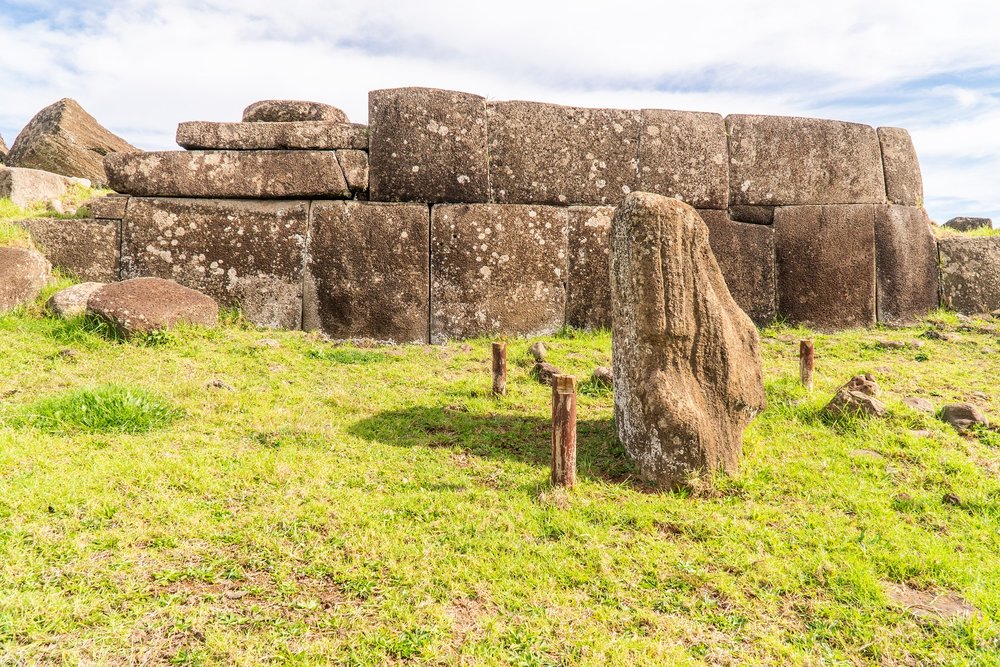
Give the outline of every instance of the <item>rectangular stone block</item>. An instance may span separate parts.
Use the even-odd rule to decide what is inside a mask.
[[[304,329],[318,329],[335,338],[372,338],[400,343],[429,341],[429,255],[430,211],[428,205],[338,201],[313,203],[305,288]]]
[[[427,88],[397,88],[369,92],[370,166],[370,196],[373,201],[456,202],[486,202],[488,197],[487,135],[485,98],[471,94]]]
[[[902,324],[916,322],[938,306],[938,259],[937,244],[926,212],[921,208],[893,205],[880,205],[875,207],[875,229],[877,288],[877,314],[879,323]]]
[[[337,151],[337,158],[351,193],[358,198],[367,199],[369,191],[369,162],[368,155],[365,151],[345,149]]]
[[[774,214],[775,207],[767,206],[755,206],[739,205],[729,207],[729,215],[732,220],[736,222],[764,225],[769,225],[773,224]]]
[[[709,231],[709,241],[714,255],[731,294],[736,302],[759,327],[772,323],[776,314],[775,281],[775,253],[774,230],[771,226],[731,221],[726,211],[710,210],[698,210]]]
[[[730,115],[725,119],[730,138],[730,167],[731,205],[765,205],[774,206],[885,203],[885,196],[881,152],[877,135],[872,127],[853,123],[807,118],[747,115]]]
[[[941,306],[960,313],[971,314],[988,313],[1000,308],[1000,237],[971,237],[956,236],[937,239],[940,262]]]
[[[488,103],[488,118],[491,200],[500,203],[514,203],[616,205],[636,186],[638,175],[638,159],[641,116],[640,111],[605,109],[588,109],[530,102],[513,101]]]
[[[880,127],[877,131],[882,154],[886,192],[889,203],[907,206],[923,206],[923,193],[922,176],[918,159],[908,131],[900,128]]]
[[[119,280],[120,228],[116,221],[85,219],[40,219],[23,220],[16,223],[27,230],[53,266],[83,281],[111,282]]]
[[[644,109],[641,113],[641,130],[639,144],[639,172],[638,189],[679,199],[696,208],[725,209],[729,202],[729,174],[728,141],[724,120],[720,114],[652,109]]]
[[[431,218],[431,342],[489,334],[522,335],[554,332],[564,325],[567,270],[567,212],[563,208],[529,205],[442,205],[433,207]]]
[[[366,125],[325,121],[225,123],[194,121],[179,124],[176,136],[177,145],[190,150],[303,150],[368,149],[368,129]]]
[[[776,208],[774,221],[777,279],[777,304],[779,314],[796,323],[801,323],[821,329],[837,329],[872,325],[875,321],[875,274],[874,205],[832,205],[786,207]]]
[[[132,197],[122,224],[122,279],[149,276],[169,279],[212,296],[224,307],[239,307],[250,321],[259,326],[293,329],[301,328],[303,267],[308,225],[309,201],[254,201],[145,198]]]
[[[566,323],[571,326],[586,329],[611,328],[610,257],[609,234],[615,207],[594,207],[574,206],[567,209],[569,229],[569,249],[566,312]]]
[[[20,207],[28,207],[34,204],[60,198],[68,191],[69,181],[66,177],[45,171],[35,169],[0,167],[0,198],[8,198],[16,205]]]
[[[222,199],[230,198],[241,199],[350,198],[350,192],[335,152],[329,151],[169,151],[126,154],[116,153],[105,156],[105,166],[111,188],[121,193],[141,197],[176,197]]]
[[[129,196],[106,196],[91,200],[86,206],[91,216],[97,219],[114,220],[120,220],[124,217],[127,206],[129,200]]]

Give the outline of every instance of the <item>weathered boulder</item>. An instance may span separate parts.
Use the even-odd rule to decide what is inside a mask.
[[[63,175],[89,179],[96,186],[104,186],[107,182],[102,160],[107,154],[137,152],[136,148],[102,126],[73,99],[63,99],[39,112],[19,134],[11,148],[7,161],[10,166],[43,170]]]
[[[959,430],[965,430],[975,425],[984,426],[989,426],[989,420],[977,407],[969,403],[958,403],[946,405],[942,408],[940,415],[940,419]]]
[[[905,405],[918,412],[929,414],[934,414],[936,411],[932,402],[926,398],[918,397],[907,397],[902,401]]]
[[[639,111],[629,110],[580,108],[531,102],[512,101],[488,103],[490,180],[491,199],[499,203],[616,205],[635,187],[638,177],[638,147],[641,116]]]
[[[728,139],[723,118],[720,114],[654,109],[644,109],[641,113],[641,127],[638,156],[639,170],[638,189],[677,198],[697,208],[714,209],[726,209],[729,201]]]
[[[611,228],[611,266],[615,421],[621,441],[645,480],[668,487],[684,485],[691,474],[715,470],[736,471],[741,455],[743,430],[765,405],[759,338],[753,323],[732,298],[710,248],[708,229],[696,211],[680,201],[648,193],[631,193],[616,212]]]
[[[878,127],[877,132],[882,154],[887,199],[889,203],[907,206],[923,206],[923,192],[922,177],[919,162],[908,131],[900,128]]]
[[[427,205],[344,201],[313,203],[305,285],[303,329],[318,329],[336,339],[368,337],[400,343],[428,341],[429,251],[429,211]]]
[[[59,291],[50,297],[47,303],[47,307],[50,312],[60,318],[68,319],[80,316],[86,313],[87,303],[92,295],[105,286],[103,282],[84,282]]]
[[[612,369],[604,366],[601,366],[594,369],[591,378],[591,382],[599,386],[613,387],[614,381],[614,377]]]
[[[957,236],[938,239],[938,246],[940,262],[941,305],[948,309],[967,314],[986,313],[1000,308],[1000,237],[964,237]]]
[[[775,281],[775,252],[774,231],[771,226],[736,222],[731,220],[726,211],[710,210],[698,210],[709,231],[710,244],[731,295],[740,307],[759,325],[763,326],[773,321],[776,313]]]
[[[51,265],[42,254],[35,250],[24,248],[0,247],[0,313],[8,311],[32,301],[51,280]]]
[[[770,205],[783,206],[798,205],[883,203],[886,199],[880,144],[874,128],[858,124],[809,118],[745,115],[731,115],[725,118],[730,138],[730,204],[735,205]]]
[[[955,217],[944,223],[943,227],[962,232],[971,231],[983,228],[987,229],[992,227],[992,219],[983,217],[975,217],[962,216]]]
[[[569,220],[569,255],[566,306],[566,323],[571,326],[584,329],[611,328],[611,299],[609,274],[610,260],[609,234],[615,207],[572,206],[567,209]]]
[[[319,121],[342,123],[349,123],[348,117],[342,110],[327,104],[307,101],[293,100],[262,100],[249,105],[243,112],[243,122],[286,122]]]
[[[871,373],[854,377],[838,390],[833,398],[824,409],[825,413],[835,418],[855,416],[870,417],[881,417],[885,415],[887,410],[884,404],[877,398],[880,391],[877,383]]]
[[[55,267],[82,280],[101,282],[112,282],[118,279],[119,266],[120,230],[116,222],[104,220],[35,218],[15,222],[26,229],[40,246],[48,259]]]
[[[123,336],[127,338],[139,334],[168,329],[181,324],[191,324],[211,327],[218,323],[218,306],[214,300],[199,292],[182,286],[171,280],[147,277],[106,285],[90,296],[87,307],[88,313],[106,320]]]
[[[5,167],[0,167],[0,198],[9,198],[16,206],[27,207],[33,204],[55,200],[63,196],[68,190],[70,183],[69,179],[60,175],[36,169]]]
[[[1,134],[0,136],[0,165],[5,164],[9,153],[9,150]]]
[[[368,130],[365,125],[323,121],[226,123],[202,122],[197,121],[179,124],[176,137],[177,144],[184,148],[195,150],[318,150],[357,149],[368,150]]]
[[[349,198],[350,192],[335,152],[329,151],[169,151],[110,155],[104,160],[110,185],[117,192],[144,197],[181,197],[267,199],[320,198]]]
[[[938,248],[926,213],[922,208],[894,205],[877,205],[875,209],[875,240],[877,291],[877,318],[880,323],[901,324],[917,321],[938,306]]]
[[[482,97],[465,93],[426,88],[399,88],[373,91],[369,92],[369,113],[371,182],[370,191],[372,201],[392,201],[478,203],[488,201],[486,111],[486,102]]]

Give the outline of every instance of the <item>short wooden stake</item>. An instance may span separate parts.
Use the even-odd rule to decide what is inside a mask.
[[[552,471],[551,480],[553,485],[571,488],[576,484],[576,458],[577,440],[576,425],[577,409],[575,377],[568,375],[557,375],[553,377],[552,420]]]
[[[808,391],[812,391],[813,387],[814,365],[814,345],[812,339],[800,341],[800,377],[801,383]]]
[[[502,396],[506,396],[507,378],[507,354],[506,343],[502,342],[494,342],[492,345],[492,390],[495,395]]]

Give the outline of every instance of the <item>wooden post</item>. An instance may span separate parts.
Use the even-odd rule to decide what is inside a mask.
[[[492,345],[492,390],[495,395],[502,396],[506,396],[507,374],[507,354],[506,343],[502,342],[494,342]]]
[[[571,488],[576,484],[576,447],[577,443],[576,422],[577,411],[576,402],[576,378],[569,375],[555,375],[552,382],[553,391],[552,406],[552,471],[551,480],[553,485]]]
[[[800,379],[802,384],[808,391],[812,391],[813,387],[814,363],[814,345],[812,339],[800,341]]]

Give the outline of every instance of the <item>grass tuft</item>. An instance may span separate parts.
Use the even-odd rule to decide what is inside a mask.
[[[132,434],[145,433],[168,425],[181,417],[181,411],[173,408],[163,399],[142,389],[116,385],[107,385],[96,388],[79,390],[43,399],[28,408],[25,414],[27,424],[42,430],[61,433],[87,432],[92,433],[125,433]]]

